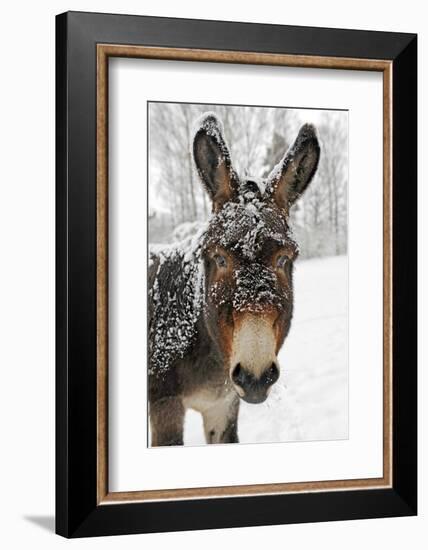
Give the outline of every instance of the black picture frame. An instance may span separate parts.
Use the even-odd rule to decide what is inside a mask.
[[[73,12],[57,15],[56,25],[56,533],[66,537],[76,537],[325,521],[415,515],[417,511],[417,166],[417,35],[409,34],[134,16]],[[96,180],[97,162],[96,47],[99,43],[316,56],[392,61],[392,214],[393,218],[392,247],[393,298],[392,319],[393,480],[391,488],[329,491],[224,498],[97,504],[97,475],[96,270]]]

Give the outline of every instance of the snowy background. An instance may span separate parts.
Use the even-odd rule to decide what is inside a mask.
[[[163,103],[153,103],[149,104],[149,183],[148,196],[150,245],[177,242],[194,233],[210,216],[210,202],[200,183],[192,162],[191,151],[194,121],[205,111],[214,111],[222,120],[234,167],[241,176],[266,176],[293,142],[301,125],[307,121],[316,125],[321,147],[321,159],[316,175],[304,195],[291,210],[290,222],[300,249],[300,256],[295,269],[295,312],[290,332],[279,354],[282,375],[265,403],[255,406],[241,402],[239,421],[240,443],[344,439],[348,437],[348,267],[347,259],[348,113],[341,111]],[[186,445],[204,444],[202,417],[190,410],[186,415],[184,440]]]

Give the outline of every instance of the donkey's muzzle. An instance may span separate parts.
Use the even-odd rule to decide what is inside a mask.
[[[269,388],[279,379],[279,370],[277,364],[273,362],[258,378],[250,371],[246,369],[239,362],[234,368],[231,376],[233,383],[237,386],[238,392],[242,399],[249,403],[256,404],[265,401],[267,397]]]

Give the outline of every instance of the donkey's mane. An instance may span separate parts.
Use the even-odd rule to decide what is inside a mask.
[[[196,324],[201,311],[203,300],[204,274],[203,263],[201,257],[201,236],[204,232],[198,232],[195,237],[170,246],[151,246],[149,253],[149,346],[150,366],[149,373],[153,375],[162,376],[171,366],[175,360],[183,357],[193,342],[196,335]]]
[[[284,216],[278,214],[278,209],[272,202],[264,199],[258,183],[255,191],[255,182],[251,180],[240,184],[240,189],[237,201],[231,201],[225,204],[223,208],[211,218],[205,237],[205,247],[209,244],[215,244],[224,248],[234,250],[250,260],[254,260],[261,247],[266,240],[275,241],[278,245],[283,246],[290,242],[294,242],[293,234]]]

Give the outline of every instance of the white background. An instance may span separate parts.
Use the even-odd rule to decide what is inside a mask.
[[[0,27],[2,46],[2,68],[0,112],[1,161],[0,166],[0,239],[1,255],[0,314],[1,330],[0,363],[3,377],[0,386],[1,451],[0,488],[0,543],[6,548],[55,548],[70,545],[74,548],[140,548],[144,545],[153,549],[166,547],[172,544],[177,548],[211,548],[239,546],[254,549],[271,544],[300,548],[357,549],[379,545],[389,549],[425,548],[428,522],[426,509],[428,490],[424,468],[420,472],[420,514],[418,518],[410,518],[238,529],[84,540],[68,542],[53,535],[54,487],[54,52],[54,15],[67,9],[252,21],[257,22],[384,30],[420,33],[419,82],[421,89],[426,82],[427,22],[421,1],[409,0],[405,3],[361,1],[355,2],[308,0],[304,3],[282,3],[272,0],[249,4],[224,0],[201,4],[198,0],[185,2],[163,0],[140,2],[106,0],[86,2],[60,0],[56,2],[10,2],[3,6]],[[420,465],[426,460],[426,405],[421,397],[428,395],[427,378],[423,370],[423,326],[421,322],[419,330],[421,351],[419,384],[420,400]],[[420,230],[427,228],[421,216],[428,208],[422,183],[426,178],[423,154],[425,147],[426,109],[421,100],[419,113],[420,127]],[[426,304],[425,295],[420,292],[420,318]],[[420,262],[420,282],[425,274],[424,257]],[[426,243],[421,237],[419,244],[420,252]]]
[[[121,491],[325,480],[382,477],[382,129],[382,74],[373,72],[320,70],[276,67],[241,67],[233,65],[130,59],[114,59],[110,64],[109,161],[110,177],[109,236],[110,287],[109,438],[110,491]],[[146,309],[146,223],[146,127],[147,99],[212,103],[283,105],[309,107],[349,109],[349,433],[349,437],[340,441],[311,441],[188,448],[166,448],[150,449],[146,447],[146,330],[144,313]],[[315,115],[308,109],[300,116],[311,122]],[[254,464],[270,464],[270,468],[254,468]],[[240,464],[239,468],[231,468],[231,464]],[[366,222],[361,224],[361,211]],[[172,79],[174,87],[167,85]]]

